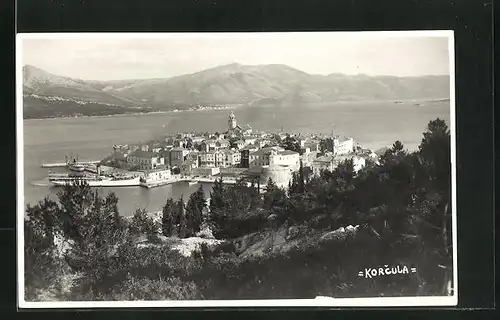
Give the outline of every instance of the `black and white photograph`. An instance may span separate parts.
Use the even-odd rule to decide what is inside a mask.
[[[165,33],[23,33],[16,35],[17,143],[18,299],[20,308],[204,307],[421,306],[456,306],[458,293],[456,234],[454,31],[431,31]]]

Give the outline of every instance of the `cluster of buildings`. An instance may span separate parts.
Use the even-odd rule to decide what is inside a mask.
[[[112,161],[119,167],[130,170],[151,171],[151,172],[169,170],[173,173],[194,176],[210,176],[218,174],[225,168],[239,168],[239,173],[261,177],[263,184],[271,177],[277,184],[285,187],[291,179],[292,173],[298,170],[301,162],[304,167],[309,167],[314,175],[324,170],[333,170],[340,162],[352,158],[356,171],[364,166],[366,157],[372,156],[369,150],[362,150],[365,154],[360,154],[360,148],[356,146],[352,138],[333,137],[333,152],[327,153],[320,153],[319,147],[321,138],[296,136],[301,148],[301,152],[286,150],[278,145],[275,141],[285,139],[288,135],[282,132],[270,134],[262,132],[254,132],[250,126],[243,128],[237,124],[235,114],[231,112],[228,119],[228,127],[226,132],[213,134],[205,133],[180,133],[173,137],[167,137],[162,141],[158,141],[139,146],[117,145],[113,147]]]

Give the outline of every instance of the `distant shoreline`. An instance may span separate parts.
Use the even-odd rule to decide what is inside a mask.
[[[165,111],[138,112],[122,113],[118,113],[106,115],[85,115],[73,117],[68,116],[64,117],[26,118],[22,117],[24,121],[39,120],[74,119],[85,118],[102,118],[126,116],[134,116],[156,114],[164,114],[177,113],[192,112],[213,111],[230,110],[245,107],[244,105],[235,105],[225,107],[206,107],[202,109],[167,110]],[[425,102],[429,103],[450,102],[450,98],[424,98],[420,99],[405,99],[383,100],[344,100],[327,102],[332,105],[340,103],[378,103],[382,102],[393,103],[395,104],[399,102],[403,104]],[[248,108],[270,107],[270,105],[249,105]],[[314,102],[312,104],[323,104],[326,102]]]

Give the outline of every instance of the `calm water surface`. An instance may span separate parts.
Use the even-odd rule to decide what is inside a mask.
[[[112,151],[112,144],[129,144],[144,141],[168,133],[188,131],[224,131],[227,126],[228,110],[208,110],[206,111],[100,117],[61,119],[24,120],[24,204],[33,204],[47,195],[55,199],[58,189],[40,183],[46,178],[49,169],[39,167],[41,163],[52,162],[64,162],[65,156],[78,155],[80,160],[100,160]],[[234,111],[241,126],[248,124],[257,130],[272,131],[281,130],[308,133],[330,133],[334,124],[335,131],[352,137],[366,147],[376,149],[390,145],[396,140],[400,140],[409,149],[416,149],[428,122],[439,117],[449,123],[450,117],[449,102],[422,103],[419,107],[411,103],[396,104],[389,102],[352,102],[328,105],[285,107],[266,107],[239,109]],[[101,188],[104,193],[114,191],[119,198],[119,208],[122,215],[131,215],[136,208],[145,208],[151,211],[160,209],[168,197],[178,198],[182,195],[186,198],[199,187],[183,183],[150,189],[136,187],[122,188]],[[203,187],[208,194],[212,185],[208,184]]]

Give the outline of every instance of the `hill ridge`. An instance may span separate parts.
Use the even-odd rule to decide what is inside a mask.
[[[25,96],[35,95],[50,97],[58,97],[106,105],[112,105],[120,107],[150,108],[161,111],[176,109],[198,104],[241,104],[249,106],[268,104],[288,105],[293,104],[328,103],[347,100],[398,100],[440,98],[449,98],[449,75],[433,75],[412,77],[353,75],[334,73],[327,75],[310,74],[284,64],[243,65],[237,62],[206,69],[193,73],[164,78],[125,80],[84,80],[56,75],[32,65],[23,65],[23,92]]]

